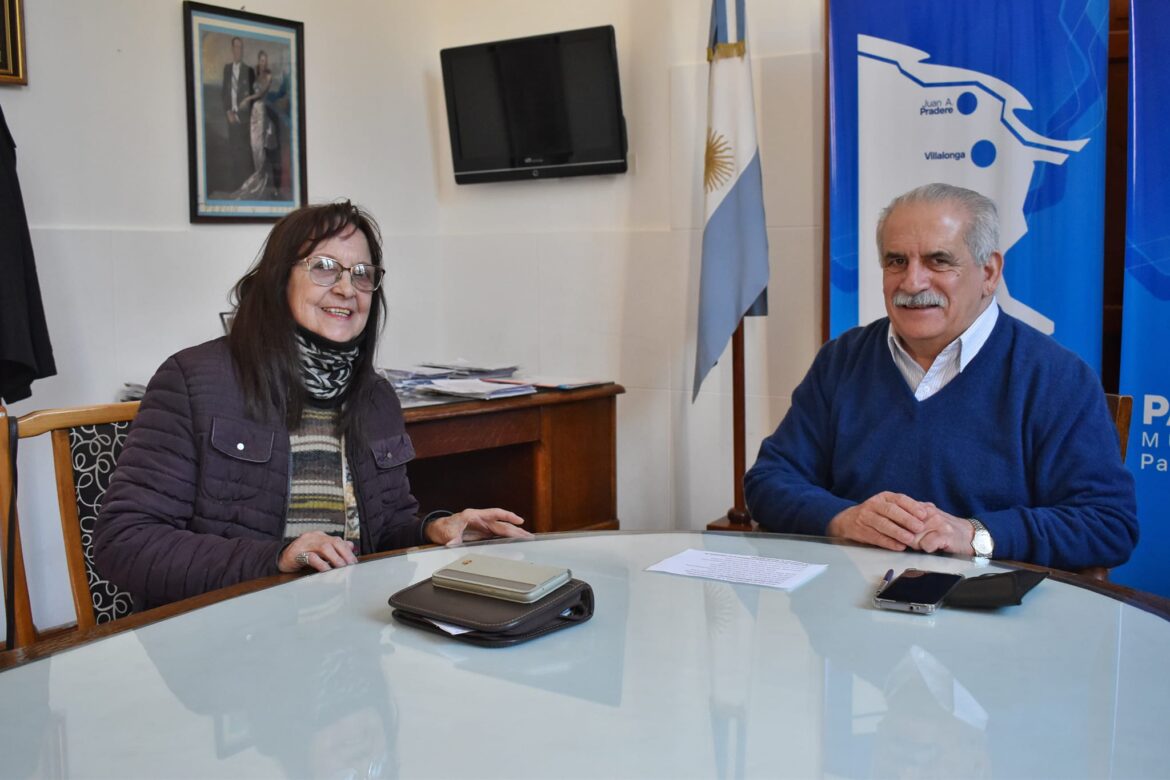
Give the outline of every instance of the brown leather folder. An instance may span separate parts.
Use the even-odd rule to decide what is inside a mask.
[[[512,646],[587,621],[593,616],[594,599],[591,587],[585,582],[573,579],[537,601],[527,604],[438,587],[429,578],[393,594],[388,602],[394,608],[393,617],[400,622],[463,642],[489,647]],[[467,633],[452,634],[433,624],[431,620],[471,629]]]

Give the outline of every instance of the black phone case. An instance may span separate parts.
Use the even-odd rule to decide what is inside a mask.
[[[980,609],[992,609],[1021,604],[1025,595],[1048,576],[1047,572],[1020,569],[1005,572],[985,574],[979,576],[966,578],[952,589],[944,600],[944,606],[949,607]]]

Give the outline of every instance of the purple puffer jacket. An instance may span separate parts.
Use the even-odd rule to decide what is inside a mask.
[[[94,551],[97,571],[133,596],[139,609],[156,606],[251,579],[277,573],[290,486],[290,434],[285,424],[261,424],[248,419],[225,337],[182,351],[168,359],[152,378],[130,432],[96,524]],[[354,478],[361,523],[360,555],[423,543],[417,503],[410,493],[405,464],[415,456],[397,398],[389,383],[379,383],[368,419],[365,447],[347,440],[347,459]]]

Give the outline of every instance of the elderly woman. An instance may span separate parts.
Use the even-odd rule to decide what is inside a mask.
[[[301,208],[282,219],[269,235],[260,260],[235,286],[236,314],[230,335],[177,353],[160,367],[148,387],[98,518],[95,535],[95,563],[101,574],[132,594],[138,608],[156,606],[256,577],[306,569],[322,571],[354,563],[358,555],[427,543],[450,544],[496,536],[528,537],[518,516],[500,509],[470,510],[420,521],[405,471],[413,450],[393,387],[374,373],[373,362],[384,309],[380,236],[372,217],[347,202]]]

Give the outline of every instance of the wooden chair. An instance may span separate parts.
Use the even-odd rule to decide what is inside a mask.
[[[1108,410],[1116,428],[1120,443],[1121,459],[1125,462],[1128,442],[1133,400],[1133,396],[1106,393],[1106,398]],[[1108,581],[1109,568],[1097,566],[1081,569],[1077,573],[1082,576],[1099,581]]]
[[[1110,415],[1116,427],[1120,442],[1122,462],[1126,457],[1131,419],[1133,400],[1133,396],[1106,393],[1106,400]]]
[[[120,591],[96,572],[92,560],[94,524],[132,419],[137,413],[139,402],[120,403],[32,412],[18,419],[18,437],[22,440],[46,434],[50,437],[69,580],[74,603],[77,629],[82,630],[131,614],[132,605],[128,594]],[[41,640],[46,633],[37,629],[32,618],[20,545],[18,520],[15,554],[16,584],[10,599],[16,617],[15,646],[19,647]],[[0,406],[0,422],[4,422],[0,450],[0,508],[4,508],[3,531],[7,531],[7,508],[12,489],[9,464],[7,415]]]

